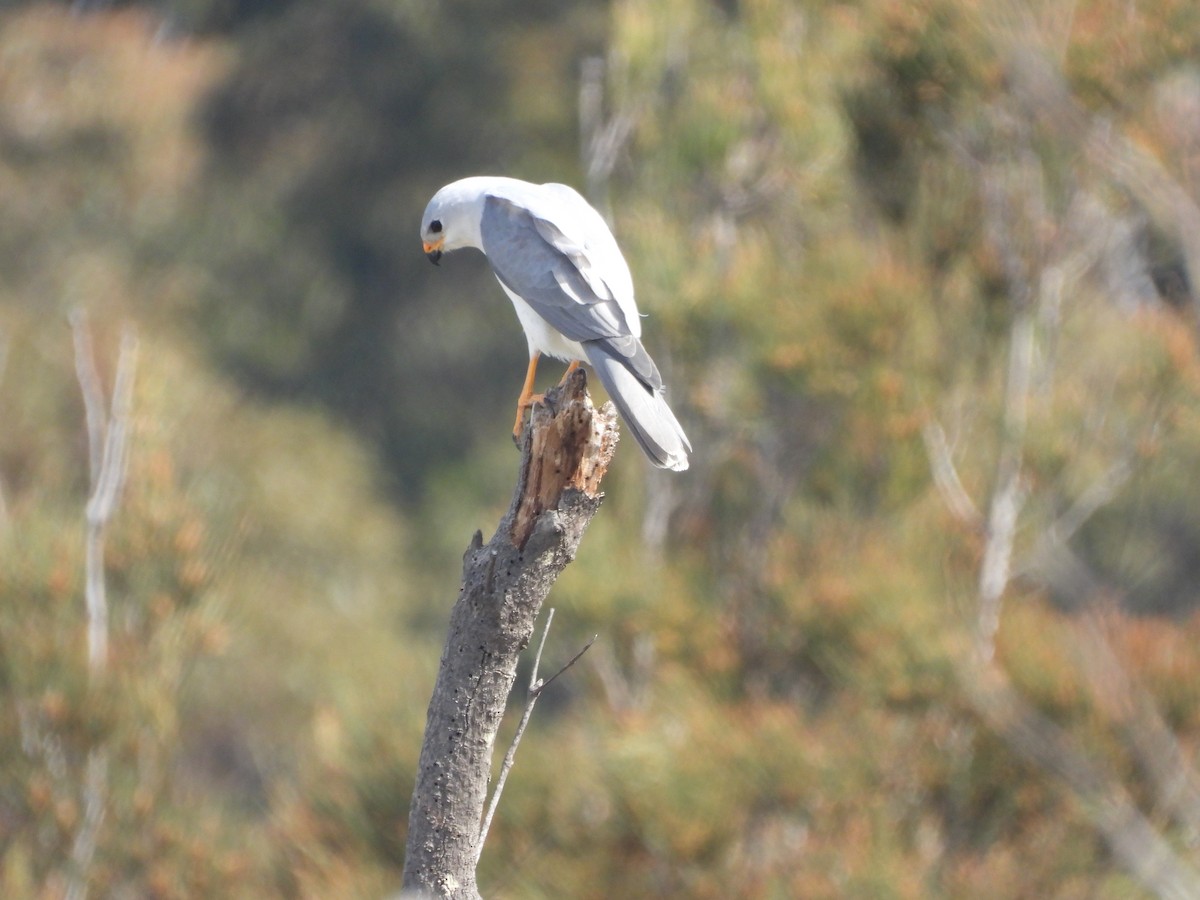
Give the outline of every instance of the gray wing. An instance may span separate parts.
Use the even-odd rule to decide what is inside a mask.
[[[566,236],[553,222],[514,202],[491,195],[485,200],[480,229],[483,249],[498,279],[511,291],[526,301],[544,320],[570,340],[581,342],[602,342],[607,349],[624,360],[624,365],[650,390],[661,390],[663,383],[660,374],[638,338],[633,335],[623,310],[612,290],[590,263],[586,248]]]

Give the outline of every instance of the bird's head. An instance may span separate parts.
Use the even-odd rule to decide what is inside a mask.
[[[467,178],[452,183],[439,190],[429,202],[422,217],[421,234],[424,253],[436,265],[444,253],[465,247],[481,247],[480,227],[484,198],[484,178]]]
[[[443,254],[445,245],[445,235],[444,224],[438,215],[431,217],[427,214],[422,226],[422,234],[423,250],[432,263],[439,264],[440,259]]]

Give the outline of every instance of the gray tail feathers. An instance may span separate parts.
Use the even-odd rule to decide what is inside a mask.
[[[656,390],[646,384],[630,370],[627,359],[604,341],[587,341],[582,343],[589,361],[634,437],[652,463],[658,467],[678,471],[688,469],[688,454],[692,448],[682,428],[666,402],[661,390]]]

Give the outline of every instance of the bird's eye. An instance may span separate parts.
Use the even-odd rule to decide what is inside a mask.
[[[435,220],[430,223],[429,230],[432,234],[437,234],[442,232],[443,228],[442,224],[440,220]]]

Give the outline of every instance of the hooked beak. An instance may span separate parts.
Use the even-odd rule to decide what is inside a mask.
[[[444,241],[443,239],[439,239],[433,242],[423,242],[423,247],[425,254],[433,264],[438,265],[443,253],[442,249]]]

